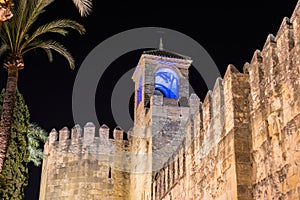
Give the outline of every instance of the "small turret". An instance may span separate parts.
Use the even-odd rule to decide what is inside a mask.
[[[92,143],[94,141],[95,133],[95,126],[92,122],[88,122],[84,127],[84,139],[86,143]]]
[[[57,133],[56,129],[52,129],[52,130],[49,135],[49,144],[52,145],[57,141],[58,137],[58,131]]]
[[[110,130],[108,126],[104,124],[100,127],[99,132],[100,141],[101,140],[108,140],[109,138],[109,130]]]

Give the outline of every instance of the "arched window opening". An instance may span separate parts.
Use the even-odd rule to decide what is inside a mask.
[[[168,98],[178,98],[179,86],[179,81],[178,76],[176,72],[168,68],[162,68],[158,70],[155,75],[155,90],[158,90],[163,93],[164,96]]]
[[[165,93],[164,92],[164,91],[157,87],[156,86],[155,91],[159,91],[160,92],[155,94],[164,95],[162,96],[166,97]],[[160,93],[161,93],[162,94],[160,94]]]

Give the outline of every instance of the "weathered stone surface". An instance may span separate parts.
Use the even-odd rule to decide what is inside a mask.
[[[192,61],[178,54],[168,53],[169,57],[153,54],[143,54],[133,77],[136,84],[135,93],[134,127],[127,132],[128,140],[123,140],[123,130],[117,127],[114,131],[114,139],[109,139],[109,128],[105,125],[99,128],[99,138],[95,132],[95,127],[91,122],[84,126],[83,135],[80,126],[75,126],[70,133],[66,127],[58,132],[52,129],[43,151],[48,155],[43,161],[40,199],[116,199],[147,200],[235,200],[267,199],[290,200],[299,199],[300,193],[300,29],[300,0],[291,18],[284,18],[276,36],[269,35],[261,51],[256,50],[250,63],[244,64],[244,72],[240,73],[233,65],[229,65],[224,78],[218,78],[213,90],[208,92],[202,103],[196,95],[189,95],[188,69]],[[173,69],[179,77],[179,99],[166,98],[161,92],[155,90],[154,81],[155,72],[161,68]],[[142,89],[142,100],[137,103],[137,91]],[[143,82],[142,88],[138,85],[141,75]]]

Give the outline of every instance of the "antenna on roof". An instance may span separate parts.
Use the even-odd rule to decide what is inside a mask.
[[[163,50],[163,44],[162,37],[160,37],[160,39],[159,50]]]
[[[160,34],[161,34],[159,46],[159,50],[161,50],[162,52],[163,48],[163,41],[162,36],[164,33],[164,31],[160,30],[156,32]]]

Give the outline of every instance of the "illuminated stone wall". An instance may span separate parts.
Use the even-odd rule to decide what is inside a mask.
[[[154,176],[154,181],[152,185],[153,199],[163,199],[167,200],[182,199],[223,199],[239,199],[243,200],[258,199],[299,199],[300,192],[300,87],[300,5],[299,1],[291,19],[285,17],[276,36],[269,35],[265,44],[261,51],[256,50],[250,63],[244,64],[244,71],[242,74],[230,64],[223,80],[217,80],[213,91],[209,91],[201,106],[200,112],[195,114],[186,130],[193,130],[195,136],[191,145],[186,148],[184,153],[178,154],[181,171],[172,164],[167,165]],[[171,176],[175,172],[175,180]]]
[[[96,135],[95,126],[91,123],[87,123],[82,130],[79,126],[75,126],[72,130],[70,136],[70,131],[66,127],[59,131],[59,133],[54,130],[50,133],[49,138],[43,150],[47,156],[43,161],[40,192],[40,200],[48,200],[59,199],[64,200],[76,199],[80,200],[95,199],[129,199],[130,176],[128,172],[129,162],[124,156],[124,152],[128,152],[128,141],[123,140],[123,131],[117,127],[114,131],[114,139],[109,139],[109,128],[104,125],[99,129],[99,135]]]
[[[114,139],[108,139],[109,131],[106,126],[102,126],[97,135],[93,124],[88,123],[84,128],[83,135],[78,125],[70,131],[64,127],[58,134],[55,130],[50,133],[49,139],[45,147],[45,153],[50,155],[44,159],[41,183],[40,199],[119,199],[170,200],[216,200],[285,199],[290,200],[299,199],[300,193],[300,45],[300,0],[290,20],[285,17],[276,36],[269,35],[262,51],[256,50],[250,63],[246,63],[242,73],[230,64],[223,79],[218,78],[212,91],[209,91],[202,103],[195,94],[190,95],[188,91],[188,69],[192,60],[162,57],[143,53],[133,78],[136,84],[135,111],[135,125],[132,130],[127,132],[129,140],[123,140],[123,131],[119,128],[114,129]],[[155,73],[162,68],[170,68],[176,72],[179,81],[178,98],[167,98],[160,92],[155,91]],[[157,149],[167,149],[156,156]],[[175,147],[169,144],[177,141]],[[156,167],[158,162],[162,167]]]
[[[300,45],[300,15],[300,4],[299,2],[290,20],[286,17],[283,21],[276,37],[270,35],[261,51],[256,51],[251,63],[246,67],[249,72],[251,91],[249,98],[251,111],[250,115],[251,121],[252,137],[253,179],[253,199],[299,199],[300,195],[300,96],[299,98],[300,90],[299,84],[300,76]]]
[[[201,106],[201,109],[194,113],[186,127],[186,131],[187,135],[191,135],[191,142],[186,140],[178,154],[174,155],[174,161],[167,165],[155,175],[152,187],[155,199],[221,199],[242,199],[244,200],[251,199],[251,173],[250,152],[251,138],[248,101],[244,99],[250,92],[248,76],[239,72],[234,66],[230,65],[227,70],[224,79],[217,79],[214,89],[208,93]]]

